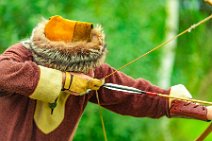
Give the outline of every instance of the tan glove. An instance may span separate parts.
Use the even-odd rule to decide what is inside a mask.
[[[104,80],[101,80],[90,77],[82,73],[78,73],[66,72],[63,75],[63,86],[62,90],[68,92],[69,92],[73,95],[81,95],[85,94],[91,90],[97,90],[104,84]]]
[[[210,5],[212,6],[212,0],[203,0],[206,2]]]

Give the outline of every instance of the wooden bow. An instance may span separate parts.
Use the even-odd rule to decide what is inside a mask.
[[[163,42],[157,46],[153,48],[147,52],[132,60],[126,64],[117,69],[113,72],[112,73],[105,76],[104,79],[105,79],[119,71],[137,61],[149,54],[158,49],[161,48],[161,47],[166,45],[172,41],[185,34],[190,32],[197,27],[206,22],[210,20],[211,18],[212,20],[212,13],[211,15],[202,20],[195,24],[194,24],[188,28],[177,35],[164,42]],[[212,122],[209,127],[199,136],[201,137],[198,137],[196,141],[200,141],[204,140],[207,136],[212,130]],[[102,126],[104,136],[104,140],[107,141],[107,137],[105,127],[103,118],[101,108],[99,108],[99,112]],[[99,106],[101,106],[100,102],[99,101],[98,93],[96,90],[96,96]],[[208,102],[208,103],[212,104],[209,102]],[[188,99],[187,101],[189,101]]]
[[[212,131],[212,123],[210,123],[210,124],[204,131],[195,141],[203,141]]]

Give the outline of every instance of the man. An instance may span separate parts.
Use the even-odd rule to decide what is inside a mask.
[[[120,72],[115,73],[104,80],[101,79],[115,70],[103,62],[107,51],[105,45],[104,34],[100,26],[93,27],[91,23],[73,21],[65,19],[59,16],[52,16],[49,20],[45,20],[38,24],[34,29],[30,39],[12,46],[3,53],[0,57],[0,95],[1,93],[0,102],[0,140],[9,141],[17,140],[30,141],[63,141],[72,140],[80,118],[88,102],[98,103],[94,92],[98,90],[100,102],[102,106],[110,110],[123,115],[129,115],[139,117],[145,117],[158,118],[165,115],[168,117],[176,117],[174,116],[193,118],[207,121],[212,119],[211,108],[183,101],[146,95],[139,95],[109,90],[102,87],[103,83],[107,82],[134,87],[142,90],[176,96],[192,97],[183,85],[177,85],[165,90],[153,85],[144,79],[134,79]]]

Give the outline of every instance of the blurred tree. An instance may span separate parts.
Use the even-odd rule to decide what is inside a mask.
[[[175,49],[177,45],[177,39],[176,39],[171,42],[163,47],[161,50],[161,56],[163,57],[160,57],[161,61],[160,63],[161,65],[158,72],[158,85],[161,87],[165,88],[169,88],[170,86],[172,73],[174,65],[175,53]],[[166,0],[166,15],[165,36],[165,41],[167,41],[176,36],[178,32],[179,10],[179,0]],[[164,132],[164,141],[168,141],[172,140],[172,137],[170,132],[169,123],[170,123],[169,120],[165,119],[163,119],[161,125],[162,128]]]

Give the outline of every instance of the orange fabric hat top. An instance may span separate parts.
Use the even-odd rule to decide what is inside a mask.
[[[52,17],[51,17],[45,26],[44,31],[45,35],[49,40],[54,41],[62,41],[66,42],[81,41],[86,41],[90,40],[90,34],[93,27],[94,26],[90,23],[84,22],[73,21],[66,19],[65,19],[60,16],[54,16]]]

